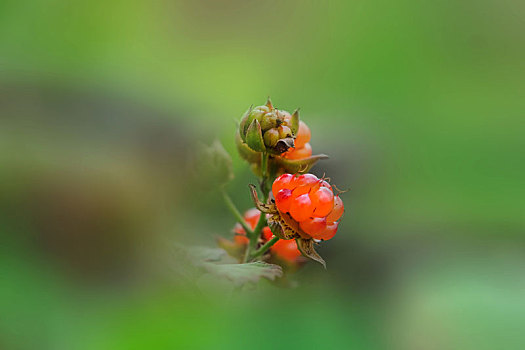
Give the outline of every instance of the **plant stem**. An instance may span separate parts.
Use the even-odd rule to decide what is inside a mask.
[[[279,239],[279,237],[275,236],[272,239],[267,242],[260,248],[251,255],[252,260],[253,259],[262,255],[272,247]]]
[[[224,189],[220,192],[222,192],[223,198],[226,204],[230,211],[243,228],[246,232],[247,237],[252,237],[254,234],[250,227],[248,225],[239,211],[229,196]]]
[[[256,248],[257,244],[262,232],[262,230],[266,224],[266,217],[264,213],[261,213],[257,224],[253,231],[251,236],[247,236],[251,239],[250,240],[245,252],[243,262],[248,262],[252,258],[251,253]],[[269,155],[267,152],[263,152],[261,156],[261,170],[262,178],[260,184],[260,188],[263,195],[263,201],[266,202],[268,198],[268,192],[266,184],[268,180],[268,163]]]
[[[269,154],[266,152],[264,152],[261,157],[261,166],[262,178],[260,186],[263,194],[263,202],[266,202],[268,198],[268,194],[269,192],[267,188],[268,174],[268,166]]]

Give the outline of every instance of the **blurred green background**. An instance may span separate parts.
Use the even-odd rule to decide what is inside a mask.
[[[272,349],[309,348],[332,349],[523,349],[525,345],[525,138],[525,3],[518,1],[202,1],[129,1],[2,0],[0,6],[0,349]],[[235,294],[226,282],[194,275],[168,253],[172,243],[215,246],[215,236],[231,237],[234,223],[218,195],[187,174],[195,145],[219,138],[233,158],[236,177],[227,190],[242,209],[251,206],[246,184],[256,180],[235,152],[233,136],[237,120],[250,104],[263,104],[269,94],[277,107],[290,110],[300,106],[303,120],[311,127],[314,152],[332,156],[313,169],[318,176],[326,173],[341,188],[351,188],[343,197],[347,211],[336,237],[319,248],[329,270],[311,262],[291,277],[297,287],[285,289],[264,282]]]

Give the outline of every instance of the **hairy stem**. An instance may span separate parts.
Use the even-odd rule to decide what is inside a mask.
[[[246,232],[247,237],[251,237],[255,234],[253,232],[244,219],[242,215],[237,208],[229,196],[223,188],[222,192],[223,198],[226,204],[230,211],[243,228]]]
[[[248,262],[251,258],[251,252],[255,250],[260,236],[261,236],[262,230],[266,224],[266,218],[265,214],[261,212],[257,225],[253,231],[251,236],[249,236],[250,241],[245,252],[243,262]],[[268,198],[269,191],[267,190],[268,172],[268,163],[269,155],[266,151],[261,156],[261,168],[262,178],[260,184],[260,188],[263,195],[263,201],[265,204]]]

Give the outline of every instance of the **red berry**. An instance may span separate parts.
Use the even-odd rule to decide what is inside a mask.
[[[259,219],[261,213],[258,209],[254,208],[251,208],[244,213],[244,218],[245,220],[252,229],[254,229]]]
[[[311,186],[317,183],[319,180],[316,175],[311,174],[307,173],[309,174],[303,174],[297,177],[295,181],[295,185],[298,186],[302,186],[309,185]]]
[[[297,177],[294,184],[297,186],[294,188],[292,193],[293,197],[297,197],[303,194],[308,193],[309,193],[312,187],[319,181],[317,177],[315,175],[311,174],[304,174]]]
[[[316,217],[326,217],[332,210],[334,206],[334,196],[332,190],[326,187],[320,187],[316,192],[310,193],[310,197],[315,206],[314,215]]]
[[[291,262],[295,262],[297,258],[303,254],[298,250],[297,245],[295,240],[278,240],[271,248],[271,252],[282,259]]]
[[[334,205],[332,210],[327,217],[327,221],[330,222],[334,222],[340,219],[344,212],[344,207],[343,202],[339,196],[335,196],[334,199]]]
[[[265,241],[269,241],[273,236],[273,234],[268,226],[265,226],[263,229],[262,234],[264,242]]]
[[[290,208],[293,200],[292,191],[288,189],[281,189],[277,194],[275,197],[276,205],[278,210],[285,213],[290,211]]]
[[[314,207],[312,202],[308,194],[303,194],[293,199],[290,208],[290,214],[295,220],[299,222],[303,221],[307,219],[313,215]]]
[[[303,231],[312,236],[312,237],[320,234],[326,229],[327,223],[325,218],[310,218],[306,220],[301,222],[300,221],[300,226]]]
[[[234,242],[240,245],[248,244],[249,243],[249,239],[244,235],[236,234],[234,237]]]
[[[316,235],[312,235],[313,238],[317,239],[328,240],[334,237],[337,231],[339,222],[328,222],[325,229],[323,231]]]
[[[254,229],[259,219],[261,212],[255,208],[251,208],[244,213],[243,217],[246,222],[251,229]],[[234,237],[234,241],[238,244],[247,244],[249,241],[247,237],[246,238],[246,233],[243,227],[238,223],[234,226],[234,233],[237,233]]]
[[[310,140],[311,136],[311,132],[308,126],[302,121],[300,121],[299,124],[299,128],[296,136],[295,143],[295,147],[299,149],[304,147]]]
[[[281,189],[288,189],[292,190],[294,185],[295,177],[294,175],[285,173],[277,178],[274,182],[272,186],[272,192],[274,196],[275,198],[277,194]]]

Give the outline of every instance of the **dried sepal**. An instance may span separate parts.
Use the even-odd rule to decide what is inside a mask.
[[[299,239],[296,239],[297,246],[299,250],[303,255],[304,256],[322,264],[325,269],[326,269],[326,263],[322,257],[315,251],[314,246],[314,241],[315,240],[311,239],[297,238]]]
[[[277,208],[276,210],[275,204],[271,203],[269,204],[263,203],[259,200],[257,192],[255,185],[251,184],[249,184],[250,193],[253,201],[257,209],[263,213],[271,214],[275,214],[278,213]]]
[[[278,155],[279,155],[289,150],[289,149],[294,147],[294,139],[290,137],[287,138],[279,139],[274,147],[268,150],[273,154]]]

